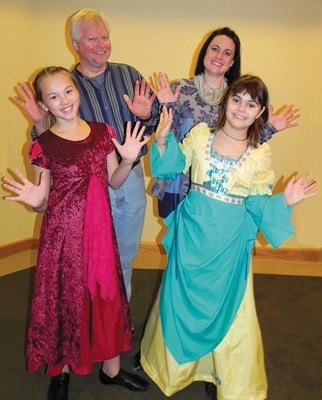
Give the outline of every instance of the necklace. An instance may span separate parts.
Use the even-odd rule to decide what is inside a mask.
[[[216,89],[216,90],[211,88],[205,81],[204,74],[196,75],[193,79],[196,87],[200,96],[205,103],[211,106],[215,106],[218,105],[221,96],[223,92],[227,85],[226,81],[224,78],[223,80],[220,88]]]
[[[230,135],[226,132],[225,131],[223,128],[221,128],[222,132],[227,136],[232,139],[238,141],[245,141],[249,138],[247,137],[243,139],[239,139],[234,137]]]

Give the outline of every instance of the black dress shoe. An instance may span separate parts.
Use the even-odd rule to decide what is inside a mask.
[[[205,382],[205,386],[206,398],[208,400],[217,400],[217,389],[215,384],[209,382]]]
[[[69,373],[62,372],[62,373],[54,377],[51,377],[50,386],[49,386],[47,399],[50,400],[68,400],[68,393],[69,377]]]
[[[141,377],[128,372],[122,369],[120,369],[119,373],[115,376],[111,378],[105,374],[101,368],[99,372],[99,378],[101,383],[106,385],[113,384],[125,387],[133,391],[146,391],[149,387],[149,383],[145,379]]]
[[[132,369],[136,372],[142,370],[143,370],[140,359],[140,351],[138,351],[135,355],[132,360]]]

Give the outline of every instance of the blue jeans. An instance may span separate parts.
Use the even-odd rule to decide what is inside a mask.
[[[115,190],[109,188],[112,210],[113,219],[120,256],[126,292],[128,301],[130,300],[131,294],[131,279],[133,267],[133,260],[137,254],[141,238],[143,227],[146,205],[146,197],[143,171],[142,164],[140,163],[133,168],[127,179],[119,189]]]

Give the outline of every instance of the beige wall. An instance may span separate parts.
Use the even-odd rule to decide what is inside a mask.
[[[112,28],[112,40],[113,48],[111,61],[128,63],[134,66],[148,79],[154,71],[167,71],[171,79],[190,76],[192,68],[192,61],[201,40],[208,31],[220,26],[228,25],[237,32],[242,42],[242,69],[244,73],[253,73],[263,77],[270,90],[272,104],[278,107],[286,103],[293,103],[300,107],[302,116],[298,127],[278,134],[271,142],[278,186],[294,172],[308,171],[321,180],[322,119],[321,115],[322,97],[322,4],[320,0],[272,0],[268,2],[253,0],[233,0],[229,2],[209,0],[194,1],[188,0],[108,0],[91,0],[91,6],[106,13]],[[16,0],[2,0],[0,7],[1,14],[0,35],[1,54],[0,65],[0,175],[7,174],[8,169],[19,168],[30,173],[27,154],[30,123],[9,99],[17,82],[28,79],[35,70],[48,64],[71,66],[75,60],[65,44],[65,18],[77,9],[88,6],[88,1],[71,0],[64,2]],[[40,218],[21,205],[0,201],[0,246],[37,235]],[[295,209],[293,219],[297,236],[283,245],[286,247],[322,247],[321,195],[300,205]],[[150,242],[160,241],[162,225],[156,217],[155,202],[148,194],[148,205],[142,241]],[[146,183],[148,188],[151,184],[151,178],[147,176]],[[145,163],[147,175],[149,175],[147,158]],[[0,189],[1,196],[5,195],[4,189]]]

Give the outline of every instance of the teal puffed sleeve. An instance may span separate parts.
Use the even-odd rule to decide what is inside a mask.
[[[152,175],[153,177],[165,179],[171,179],[182,173],[185,167],[185,157],[172,133],[169,133],[166,139],[166,148],[161,157],[155,141],[152,144],[150,154],[150,163]]]
[[[286,205],[282,193],[270,196],[266,195],[258,195],[248,196],[246,199],[246,207],[258,228],[273,247],[276,248],[280,246],[284,241],[290,238],[294,235],[294,229],[290,218],[293,208]]]

